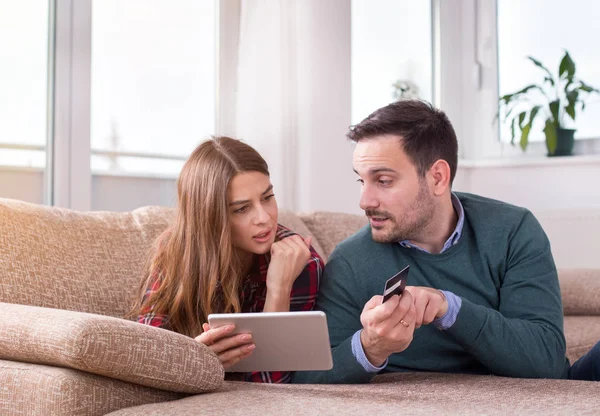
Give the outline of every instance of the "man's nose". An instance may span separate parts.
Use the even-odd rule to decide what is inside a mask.
[[[366,184],[362,186],[361,191],[360,202],[359,204],[361,209],[365,210],[370,209],[377,208],[379,205],[378,201],[374,193],[370,187]]]

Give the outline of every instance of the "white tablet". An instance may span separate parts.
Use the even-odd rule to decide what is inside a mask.
[[[249,313],[209,314],[208,319],[211,328],[232,324],[236,326],[233,333],[251,333],[256,347],[252,354],[225,371],[230,372],[328,370],[333,367],[327,323],[325,313],[320,311],[309,312],[273,312]]]

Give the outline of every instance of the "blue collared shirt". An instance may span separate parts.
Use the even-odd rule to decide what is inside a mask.
[[[462,303],[462,299],[451,292],[442,290],[442,291],[448,302],[448,308],[446,313],[441,317],[433,321],[432,324],[441,330],[449,329],[455,322]],[[446,241],[440,253],[440,254],[446,251],[456,244],[457,244],[462,234],[464,223],[464,210],[460,201],[456,195],[452,193],[451,198],[454,209],[458,215],[458,219],[456,227],[454,231]],[[352,337],[351,343],[353,355],[366,371],[371,372],[377,372],[383,369],[388,363],[388,359],[379,367],[373,366],[369,361],[366,356],[360,340],[360,329]],[[404,240],[399,243],[403,247],[415,249],[429,253],[428,251],[412,243],[408,240]]]

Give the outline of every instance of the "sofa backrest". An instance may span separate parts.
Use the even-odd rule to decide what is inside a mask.
[[[8,199],[0,199],[0,301],[5,302],[57,308],[115,316],[123,316],[131,307],[132,295],[139,284],[144,263],[154,240],[167,226],[173,215],[173,210],[168,208],[146,207],[128,213],[98,212],[83,213],[59,208],[36,205]]]
[[[129,311],[143,275],[143,269],[154,241],[173,219],[175,209],[162,207],[144,207],[127,213],[107,212],[81,212],[0,198],[0,302],[24,304],[94,313],[118,317],[122,317]],[[296,215],[282,210],[278,221],[305,237],[311,233]],[[313,241],[313,245],[318,252],[323,251],[318,241]]]

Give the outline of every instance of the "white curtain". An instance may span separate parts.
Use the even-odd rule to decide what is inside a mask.
[[[294,0],[254,0],[241,2],[239,40],[238,48],[236,105],[234,131],[236,136],[256,148],[266,160],[270,168],[271,178],[279,205],[283,208],[294,209],[296,205],[295,181],[297,124],[295,50]]]

